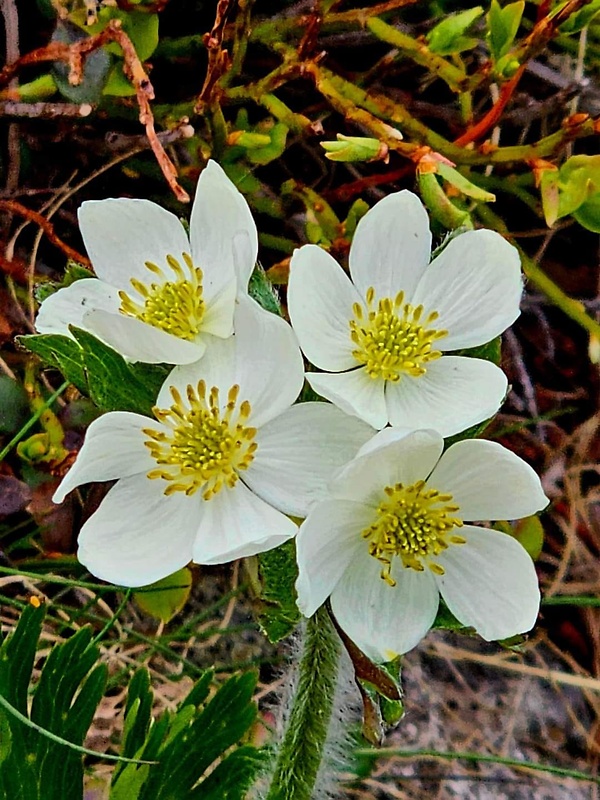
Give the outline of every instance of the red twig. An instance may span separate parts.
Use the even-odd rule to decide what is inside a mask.
[[[48,239],[52,244],[60,249],[67,257],[87,266],[92,266],[89,259],[61,240],[55,233],[53,224],[39,213],[29,208],[14,200],[0,200],[0,209],[5,209],[13,213],[23,217],[35,223],[41,228]],[[11,262],[4,260],[3,267],[7,267]]]
[[[521,65],[511,79],[504,84],[501,88],[498,100],[479,122],[472,126],[453,142],[455,145],[464,146],[481,138],[492,128],[496,125],[512,96],[525,69],[525,65]]]
[[[216,86],[219,80],[227,70],[229,63],[229,53],[222,47],[227,17],[235,0],[218,0],[215,16],[215,21],[210,33],[203,36],[208,55],[208,61],[205,79],[196,103],[195,109],[197,113],[202,114],[208,106],[212,104],[215,99]]]

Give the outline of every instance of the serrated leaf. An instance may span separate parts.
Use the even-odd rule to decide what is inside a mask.
[[[477,39],[463,36],[470,27],[484,12],[483,7],[480,6],[448,16],[434,27],[426,36],[430,51],[443,56],[464,51],[475,47],[478,43]]]
[[[248,287],[248,294],[261,305],[264,309],[281,317],[281,304],[277,293],[262,267],[258,264],[251,275]]]
[[[132,595],[139,608],[149,615],[165,623],[169,622],[183,608],[189,597],[192,584],[192,576],[189,567],[184,567],[176,572],[150,585],[134,591]]]
[[[524,0],[511,3],[502,8],[497,0],[492,0],[487,17],[488,29],[488,41],[493,60],[497,62],[508,53],[511,48],[519,28],[525,5]]]
[[[289,635],[296,627],[301,618],[296,602],[296,594],[294,586],[298,572],[295,552],[295,543],[291,540],[278,547],[258,555],[257,558],[259,577],[258,623],[270,642],[277,642]]]
[[[83,362],[83,352],[76,342],[69,337],[57,334],[25,335],[17,338],[18,342],[40,357],[45,365],[58,369],[66,379],[84,393],[88,394],[89,390]]]
[[[121,410],[150,415],[161,384],[155,385],[156,371],[146,370],[145,365],[131,365],[118,353],[85,330],[71,326],[71,332],[83,351],[83,360],[88,386],[89,396],[98,407],[106,411]]]

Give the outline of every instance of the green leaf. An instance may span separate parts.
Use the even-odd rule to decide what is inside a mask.
[[[492,0],[487,17],[488,31],[488,41],[492,58],[496,62],[508,53],[511,48],[520,25],[525,5],[524,0],[511,3],[502,8],[497,0]]]
[[[560,25],[559,32],[566,34],[573,34],[580,31],[591,23],[600,12],[600,0],[593,0],[582,8],[569,16],[567,20]]]
[[[183,608],[189,597],[192,584],[192,576],[189,567],[184,567],[176,572],[150,585],[134,591],[133,596],[137,605],[147,614],[165,623],[169,622]]]
[[[440,603],[436,617],[432,626],[432,629],[437,629],[463,632],[471,630],[458,621],[454,615],[450,611],[442,599],[440,597]]]
[[[519,541],[534,561],[538,559],[542,551],[544,540],[544,530],[540,518],[536,515],[520,519],[510,530],[511,535]]]
[[[473,183],[458,171],[449,165],[442,162],[437,163],[437,172],[443,179],[458,189],[463,194],[476,200],[486,202],[494,202],[496,199],[495,195],[485,190]]]
[[[74,103],[87,103],[96,104],[100,101],[111,63],[110,57],[104,49],[98,49],[89,54],[84,61],[83,76],[82,81],[76,85],[69,83],[69,65],[58,61],[53,64],[52,72],[57,88],[66,99]],[[88,34],[70,22],[58,20],[52,37],[53,41],[69,44],[88,38]]]
[[[103,31],[111,20],[118,19],[121,23],[122,29],[130,37],[140,61],[145,61],[150,57],[158,45],[159,37],[159,19],[157,14],[151,14],[138,11],[124,11],[112,6],[103,8],[98,15],[98,21],[92,25],[87,25],[85,12],[72,14],[72,19],[88,34],[94,35]],[[122,51],[120,45],[115,42],[111,42],[104,48],[110,53],[122,58]]]
[[[256,583],[258,588],[257,615],[260,627],[271,642],[277,642],[289,635],[296,627],[301,618],[296,602],[295,582],[298,575],[294,541],[288,541],[278,547],[258,555],[256,561],[247,563],[250,569],[253,563],[257,565],[257,578]]]
[[[600,192],[594,195],[573,212],[573,216],[581,226],[595,233],[600,233]]]
[[[484,12],[483,7],[479,6],[462,12],[449,15],[431,30],[426,37],[430,50],[435,53],[444,56],[476,47],[480,40],[463,36],[470,27]]]
[[[6,713],[3,709],[0,709],[0,768],[7,759],[10,754],[12,746],[12,734],[9,719]]]
[[[256,147],[247,151],[247,157],[252,163],[259,164],[268,164],[281,156],[286,148],[287,136],[289,128],[282,123],[276,123],[269,132],[270,139],[270,143],[261,147]]]
[[[85,330],[71,326],[71,331],[83,352],[83,359],[90,397],[98,407],[106,411],[121,410],[150,415],[160,387],[155,382],[156,371],[146,369],[145,365],[131,365],[118,353]]]
[[[82,393],[88,394],[88,386],[86,374],[84,368],[83,353],[77,342],[69,337],[57,334],[43,334],[39,335],[30,335],[18,337],[18,342],[40,357],[46,366],[57,368],[71,384],[77,387]]]
[[[266,310],[281,317],[281,304],[279,298],[275,289],[261,266],[257,264],[250,278],[248,289],[248,294]]]
[[[18,430],[27,420],[29,415],[29,399],[27,394],[21,385],[18,381],[4,374],[0,376],[0,434],[12,434]]]
[[[136,90],[132,83],[125,75],[122,62],[118,62],[112,68],[109,74],[102,93],[107,96],[126,97],[136,95]]]
[[[200,786],[189,794],[186,800],[244,800],[258,774],[266,768],[271,757],[267,750],[260,750],[248,745],[243,745],[233,752],[217,766],[215,770],[202,782]]]

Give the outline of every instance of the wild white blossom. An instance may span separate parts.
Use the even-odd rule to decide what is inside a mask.
[[[328,498],[318,503],[301,526],[297,539],[299,574],[297,585],[299,609],[308,617],[329,597],[338,623],[369,657],[384,662],[413,648],[429,630],[438,612],[439,594],[462,624],[473,627],[486,640],[502,639],[532,629],[539,609],[539,587],[533,562],[521,544],[510,535],[464,522],[514,519],[534,514],[548,504],[538,477],[529,465],[498,443],[475,439],[459,441],[444,452],[442,435],[432,430],[407,431],[389,427],[376,435],[330,482]]]
[[[79,222],[86,249],[98,277],[80,280],[48,297],[41,306],[36,323],[38,332],[69,334],[69,324],[83,328],[94,334],[130,360],[153,363],[188,364],[201,358],[211,337],[226,338],[232,334],[236,293],[245,293],[257,256],[257,231],[246,201],[216,162],[210,160],[199,179],[189,227],[189,237],[180,221],[174,214],[147,200],[123,198],[84,202],[79,211]]]
[[[303,385],[303,363],[293,332],[285,321],[261,309],[249,297],[239,299],[235,321],[236,334],[226,340],[214,339],[200,362],[174,368],[159,393],[153,419],[129,412],[110,412],[91,423],[82,450],[53,497],[59,503],[73,488],[88,482],[117,480],[95,513],[85,522],[79,537],[78,559],[96,576],[118,584],[133,586],[145,585],[174,572],[191,560],[201,564],[215,564],[268,550],[295,535],[298,526],[286,514],[303,517],[324,492],[332,473],[353,457],[375,431],[368,425],[323,402],[292,405]]]
[[[417,196],[404,190],[379,201],[362,219],[356,229],[349,256],[350,279],[330,255],[315,245],[304,245],[292,257],[288,296],[290,318],[304,354],[316,367],[328,372],[309,372],[306,377],[317,393],[381,430],[387,423],[413,428],[432,427],[448,437],[494,415],[507,393],[507,379],[499,368],[485,360],[445,354],[487,343],[507,328],[518,317],[522,284],[519,257],[515,248],[491,230],[468,231],[452,239],[430,264],[431,237],[427,214]]]

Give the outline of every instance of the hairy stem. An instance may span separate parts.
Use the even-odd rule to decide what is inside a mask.
[[[299,668],[299,676],[291,712],[279,751],[272,781],[266,800],[310,800],[323,756],[333,705],[337,679],[340,643],[326,610],[323,606],[307,623],[302,656]]]

